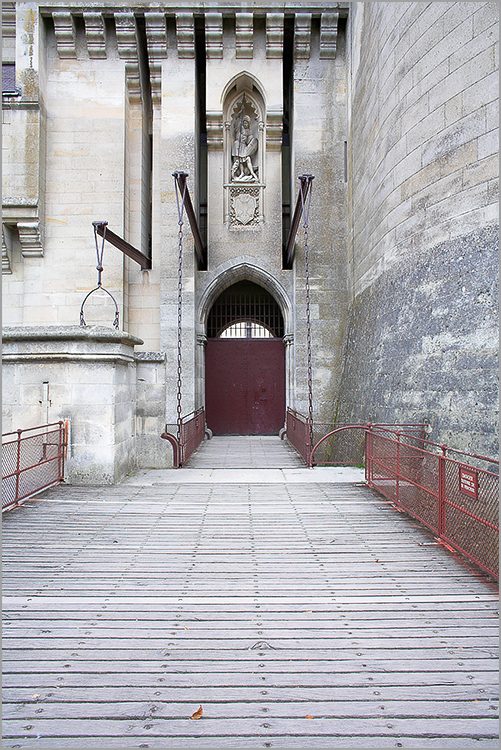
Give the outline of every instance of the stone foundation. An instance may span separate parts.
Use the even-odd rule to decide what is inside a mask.
[[[57,327],[13,327],[4,329],[4,370],[3,431],[25,428],[62,419],[70,419],[70,432],[67,466],[67,480],[73,483],[98,484],[117,482],[140,465],[136,442],[136,360],[134,356],[134,346],[143,343],[140,339],[119,331],[98,327],[61,326]],[[157,432],[156,439],[161,443]]]

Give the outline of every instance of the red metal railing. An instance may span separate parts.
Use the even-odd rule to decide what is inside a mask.
[[[183,417],[180,428],[180,439],[166,430],[161,436],[161,438],[168,440],[173,449],[173,468],[179,468],[186,464],[193,453],[197,450],[204,438],[206,426],[205,423],[205,412],[204,408],[201,408]]]
[[[498,579],[498,539],[499,535],[498,510],[499,476],[495,468],[499,465],[497,460],[449,448],[402,430],[392,430],[390,426],[364,425],[347,425],[335,429],[319,440],[311,450],[310,465],[314,464],[316,451],[327,441],[342,431],[357,430],[365,433],[365,470],[368,485],[393,502],[396,508],[414,517],[435,533],[439,541],[452,551],[459,552],[494,577]]]
[[[286,427],[285,434],[287,439],[303,459],[307,466],[311,466],[311,452],[313,445],[317,446],[314,458],[314,465],[320,466],[339,465],[355,466],[364,463],[365,443],[365,436],[363,430],[354,430],[351,424],[314,421],[310,430],[310,419],[297,411],[287,408],[286,415]],[[401,431],[420,439],[425,439],[428,425],[424,423],[378,423],[373,425],[383,430],[387,428],[391,430],[400,429]],[[336,441],[324,442],[322,438],[336,430]],[[345,426],[347,430],[338,430]]]
[[[311,430],[310,419],[287,407],[286,416],[286,437],[288,441],[301,456],[308,466],[311,450]]]
[[[2,434],[2,510],[10,508],[22,500],[64,480],[64,468],[67,426],[63,421]]]
[[[197,450],[204,438],[205,432],[205,413],[204,408],[201,408],[184,417],[181,426],[181,465],[185,465],[193,453]]]

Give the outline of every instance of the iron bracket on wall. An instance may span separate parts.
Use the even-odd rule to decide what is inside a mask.
[[[140,265],[142,271],[151,269],[152,265],[151,259],[122,238],[107,228],[107,222],[102,221],[100,222],[92,222],[96,227],[97,234],[105,239],[120,250],[124,254]]]
[[[190,225],[194,241],[196,258],[198,263],[198,270],[207,270],[207,249],[203,242],[187,184],[186,184],[188,173],[183,171],[175,171],[173,175],[178,187],[180,196],[183,196],[184,204]]]
[[[295,241],[301,218],[303,214],[303,210],[307,203],[308,194],[311,189],[312,183],[314,176],[310,174],[304,174],[299,177],[300,183],[300,187],[296,202],[295,208],[287,241],[284,250],[284,269],[291,270],[293,266],[295,253]]]

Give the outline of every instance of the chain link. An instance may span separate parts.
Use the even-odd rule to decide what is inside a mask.
[[[309,249],[309,212],[311,201],[312,184],[313,176],[307,175],[307,181],[301,180],[301,186],[300,188],[303,213],[304,249],[305,298],[306,304],[307,361],[308,416],[309,442],[310,450],[313,445],[313,383],[312,350],[311,311],[310,284]]]
[[[181,439],[182,409],[182,298],[183,276],[183,222],[179,220],[178,245],[178,283],[177,328],[177,436],[179,443]]]
[[[183,284],[183,216],[186,190],[185,183],[181,197],[179,194],[179,189],[176,172],[174,175],[178,213],[178,265],[177,312],[177,413],[177,438],[180,445],[181,443],[182,413],[182,388],[183,384],[182,377],[182,316]]]

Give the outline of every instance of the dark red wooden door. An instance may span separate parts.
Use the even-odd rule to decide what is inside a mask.
[[[206,348],[206,418],[208,427],[217,435],[266,435],[277,434],[284,425],[285,411],[285,348],[281,339],[209,339]]]

